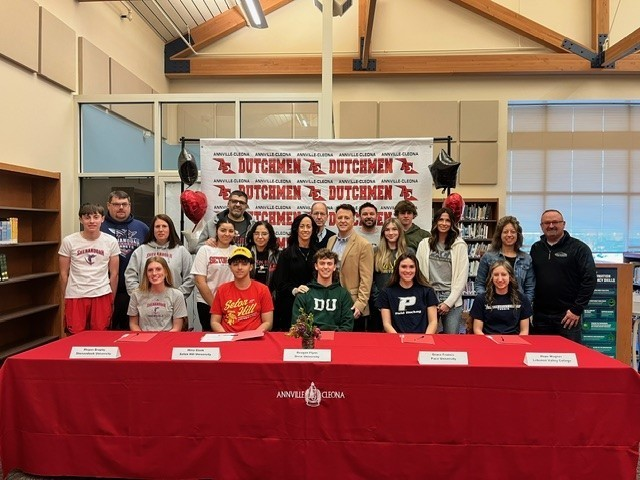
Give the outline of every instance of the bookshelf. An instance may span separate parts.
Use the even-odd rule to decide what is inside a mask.
[[[631,263],[633,266],[633,288],[634,292],[640,293],[640,252],[623,252],[623,263]]]
[[[469,259],[469,277],[466,288],[463,294],[463,310],[468,313],[476,295],[474,283],[480,259],[490,244],[495,231],[498,218],[499,207],[498,198],[480,198],[476,199],[464,199],[465,206],[462,218],[459,223],[460,232],[462,237],[468,245]],[[444,199],[433,199],[432,204],[433,212],[441,207]]]
[[[60,174],[18,166],[0,163],[0,218],[17,218],[17,243],[0,243],[0,252],[6,259],[8,279],[0,284],[0,363],[9,356],[60,338],[63,332],[61,300],[59,284],[58,251],[61,235],[60,212]]]

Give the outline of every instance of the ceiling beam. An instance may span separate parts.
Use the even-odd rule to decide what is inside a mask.
[[[610,32],[609,29],[609,16],[610,4],[609,0],[592,0],[591,17],[592,49],[599,52],[599,36],[604,35],[608,36]]]
[[[604,66],[608,66],[633,53],[637,52],[640,48],[640,28],[639,28],[604,51],[604,59],[602,65]],[[616,69],[619,67],[616,63]]]
[[[234,32],[239,30],[247,25],[246,20],[239,6],[235,6],[215,16],[209,20],[195,27],[189,32],[193,41],[192,48],[197,52],[212,44],[218,40],[227,36]],[[267,15],[294,0],[260,0],[261,5],[266,16]],[[183,59],[188,57],[193,54],[192,50],[185,46],[185,49],[173,55],[170,59]]]
[[[509,9],[490,0],[448,0],[451,2],[477,14],[499,25],[540,44],[553,51],[562,53],[568,51],[561,46],[566,37],[565,36],[527,18]]]
[[[360,0],[359,7],[359,20],[358,27],[360,44],[361,50],[360,55],[361,65],[365,68],[367,67],[371,54],[371,43],[376,4],[376,0]]]
[[[566,74],[614,75],[621,74],[640,74],[640,60],[634,56],[619,61],[615,69],[592,69],[589,61],[572,54],[549,53],[545,54],[452,55],[402,56],[380,56],[376,58],[377,66],[376,71],[353,71],[351,57],[333,57],[333,74],[336,76],[427,75],[485,74],[489,75]],[[180,73],[166,74],[171,79],[198,78],[303,76],[321,76],[321,57],[223,57],[200,56],[189,59],[190,65],[189,73]]]

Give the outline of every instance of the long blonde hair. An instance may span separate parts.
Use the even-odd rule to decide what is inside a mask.
[[[163,257],[155,256],[148,258],[145,264],[142,277],[139,284],[139,289],[144,292],[148,292],[151,288],[151,284],[147,274],[147,270],[150,264],[154,262],[160,264],[163,268],[165,274],[164,283],[165,287],[173,287],[173,282],[172,273],[166,261]]]
[[[399,220],[395,217],[389,217],[382,225],[380,236],[380,241],[377,246],[374,257],[374,271],[379,272],[388,272],[393,268],[396,258],[408,251],[404,230]],[[384,232],[389,224],[394,224],[398,230],[399,234],[395,252],[391,250],[387,242]]]

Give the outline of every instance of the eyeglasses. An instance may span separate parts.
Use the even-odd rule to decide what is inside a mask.
[[[563,224],[566,222],[563,220],[559,221],[549,221],[541,222],[541,225],[547,227],[558,224],[557,225]]]
[[[246,202],[242,200],[230,199],[229,202],[231,204],[235,204],[243,206],[243,205],[247,205],[247,202]]]
[[[130,206],[130,203],[126,202],[120,203],[109,202],[110,205],[115,207],[118,208],[126,208]]]

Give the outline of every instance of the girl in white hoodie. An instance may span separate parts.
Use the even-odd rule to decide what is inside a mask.
[[[462,314],[463,304],[462,295],[467,282],[469,265],[467,244],[460,237],[459,229],[455,222],[453,213],[449,208],[443,207],[436,211],[433,218],[431,233],[431,237],[423,239],[419,244],[416,255],[419,261],[420,269],[435,291],[439,302],[437,309],[439,317],[442,323],[443,333],[450,334],[459,333],[462,320]]]

